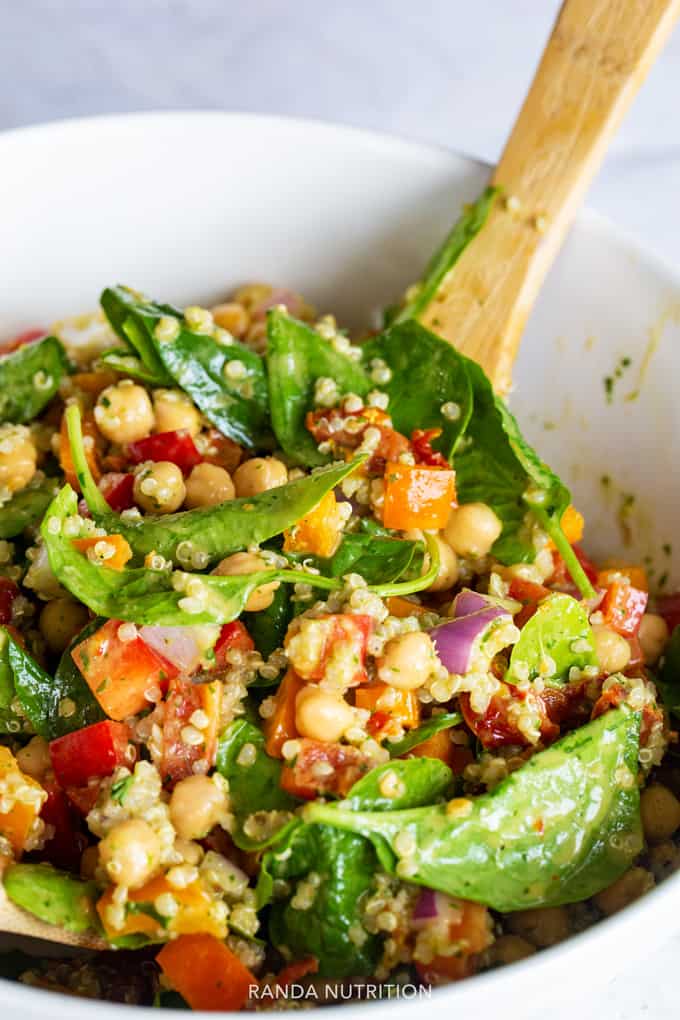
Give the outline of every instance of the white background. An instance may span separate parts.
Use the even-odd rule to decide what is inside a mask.
[[[341,121],[447,146],[491,161],[496,159],[527,88],[559,3],[551,0],[225,0],[0,0],[0,130],[62,117],[148,109],[207,108],[271,112]],[[678,30],[651,74],[619,134],[589,198],[589,203],[626,227],[647,246],[680,263],[680,34]],[[676,1020],[680,1014],[676,977],[680,938],[644,966],[632,966],[602,992],[588,994],[582,1005],[560,1008],[564,993],[556,988],[551,1001],[530,1003],[530,1011],[548,1009],[553,1020],[579,1015],[607,1020]]]

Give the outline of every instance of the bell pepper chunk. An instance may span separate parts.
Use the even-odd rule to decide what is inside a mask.
[[[80,729],[51,741],[49,747],[52,766],[59,785],[63,787],[78,787],[87,785],[89,779],[111,775],[116,767],[120,765],[131,766],[136,756],[134,745],[130,744],[128,727],[123,723],[106,720]]]
[[[246,1004],[251,988],[258,986],[257,980],[234,952],[218,939],[208,934],[182,935],[164,946],[156,959],[167,980],[193,1010],[220,1011],[238,1011]]]
[[[134,477],[133,473],[115,472],[109,472],[103,475],[99,483],[99,487],[111,509],[117,513],[134,507],[134,498],[133,494],[134,484]]]
[[[386,601],[386,605],[391,616],[401,619],[406,618],[413,615],[417,616],[427,612],[426,608],[418,603],[410,601],[410,600],[401,596],[391,596]]]
[[[94,417],[90,411],[82,415],[82,430],[84,442],[85,457],[95,482],[99,481],[101,474],[96,444],[99,434]],[[61,420],[59,444],[59,461],[67,481],[76,492],[81,492],[81,487],[75,469],[72,456],[65,413]]]
[[[247,652],[254,650],[254,643],[243,623],[237,620],[223,625],[214,648],[215,662],[216,668],[224,668],[227,664],[227,654],[233,650]]]
[[[346,518],[344,511],[336,499],[334,492],[330,490],[311,511],[300,519],[292,529],[284,532],[284,552],[306,553],[325,558],[332,556],[336,551],[342,536],[342,531]]]
[[[596,583],[598,587],[606,588],[616,581],[627,578],[632,586],[644,592],[649,592],[649,581],[646,569],[641,565],[630,564],[614,559],[610,559],[603,564],[602,568],[598,573]]]
[[[344,796],[351,788],[372,766],[371,760],[364,752],[353,746],[336,742],[328,742],[307,738],[301,738],[294,762],[284,765],[281,771],[280,782],[281,788],[293,796],[303,799],[312,799],[321,795]]]
[[[368,723],[369,732],[379,738],[392,721],[407,729],[415,728],[420,722],[420,703],[415,691],[401,690],[384,683],[375,683],[357,688],[355,694],[355,704],[357,708],[368,710],[372,713]]]
[[[132,551],[130,545],[122,535],[116,534],[104,536],[93,536],[73,540],[72,544],[78,551],[104,566],[110,569],[120,571],[132,557]]]
[[[178,674],[177,668],[152,649],[138,636],[124,642],[119,635],[121,621],[109,620],[93,634],[83,640],[71,652],[72,657],[105,713],[111,718],[119,721],[137,714],[150,704],[145,693],[155,687],[165,688],[169,680]]]
[[[312,619],[303,619],[298,628],[289,630],[284,643],[290,664],[303,679],[319,681],[329,676],[340,676],[345,687],[357,685],[366,681],[367,677],[365,664],[368,641],[373,629],[373,618],[363,614],[340,613],[327,615]]]
[[[189,432],[185,430],[178,430],[154,434],[142,439],[128,444],[127,449],[128,455],[133,464],[137,464],[147,461],[162,461],[174,463],[183,473],[187,473],[203,460]]]
[[[386,467],[384,478],[385,487],[384,498],[383,520],[386,527],[399,530],[407,530],[415,528],[440,530],[446,526],[456,501],[455,472],[430,465],[412,465],[389,461]]]
[[[637,634],[648,602],[648,593],[633,586],[627,579],[619,577],[608,586],[600,607],[604,623],[626,638],[631,638]]]
[[[294,739],[297,735],[295,723],[295,704],[297,695],[304,685],[304,681],[290,668],[286,673],[274,697],[275,708],[273,714],[264,721],[263,728],[265,736],[265,752],[272,757],[281,758],[283,745],[290,739]]]
[[[163,779],[177,782],[186,777],[201,772],[206,774],[215,762],[223,685],[218,681],[197,683],[177,676],[171,681],[166,701],[162,733],[162,750],[161,773]],[[190,721],[195,711],[201,711],[207,718],[206,726],[198,730]],[[191,729],[194,735],[203,737],[200,741],[188,742],[185,729]]]
[[[0,811],[0,835],[8,841],[16,858],[20,858],[27,846],[27,842],[45,804],[48,794],[37,781],[22,772],[15,758],[8,748],[0,747],[0,788],[3,800],[9,805],[7,810]]]

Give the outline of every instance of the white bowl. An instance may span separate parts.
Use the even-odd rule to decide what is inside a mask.
[[[0,336],[95,306],[103,286],[124,282],[165,300],[211,302],[242,281],[263,280],[290,286],[349,325],[366,325],[375,309],[391,302],[414,280],[464,202],[478,194],[488,174],[482,163],[445,151],[343,127],[276,118],[209,113],[94,118],[20,130],[0,136],[0,289]],[[680,423],[680,277],[588,211],[578,221],[531,318],[516,369],[512,406],[531,441],[570,485],[587,521],[587,545],[595,554],[649,557],[657,576],[668,574],[668,586],[680,583],[680,542],[673,543],[680,497],[680,472],[676,469]],[[623,913],[534,958],[439,991],[422,1008],[430,1012],[481,1015],[490,1002],[501,1002],[504,1019],[525,1018],[559,993],[560,999],[620,970],[680,928],[680,874]],[[1,999],[15,1016],[86,1017],[93,1004],[2,982]],[[384,1002],[370,1007],[373,1018],[413,1011],[414,1002]],[[604,379],[615,373],[623,358],[630,359],[607,402]],[[120,1007],[103,1003],[96,1008],[105,1018],[123,1018]]]

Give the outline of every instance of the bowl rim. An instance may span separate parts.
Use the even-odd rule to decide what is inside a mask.
[[[298,129],[344,136],[355,144],[371,145],[393,153],[445,161],[453,168],[463,165],[489,170],[489,163],[446,146],[407,138],[398,134],[318,119],[253,112],[193,109],[189,110],[155,110],[66,118],[16,127],[0,132],[0,160],[20,157],[23,144],[60,134],[67,143],[69,135],[81,136],[95,129],[121,130],[144,121],[150,133],[160,124],[185,119],[194,123],[211,120],[220,125],[268,125],[279,129],[294,126]],[[588,952],[596,957],[602,943],[612,941],[624,928],[635,928],[649,937],[650,928],[643,920],[657,912],[657,904],[672,895],[680,908],[680,875],[679,871],[617,915],[604,919],[561,943],[513,964],[482,973],[469,980],[432,990],[432,1004],[470,1005],[482,996],[502,995],[512,981],[515,986],[538,982],[553,968],[558,955],[566,963]],[[0,977],[0,987],[5,1005],[30,1012],[42,1008],[50,1016],[67,1018],[90,1016],[94,1001],[25,985]],[[645,263],[655,276],[680,290],[680,271],[661,256],[636,240],[632,233],[612,222],[605,216],[587,207],[578,212],[575,223],[607,235],[613,243]],[[387,1017],[387,1011],[412,1009],[417,999],[389,999],[373,1002],[353,1001],[341,1006],[324,1006],[324,1017],[347,1016],[347,1006],[369,1008],[374,1019]],[[134,1009],[141,1020],[158,1019],[156,1008],[97,1000],[97,1009],[113,1020],[120,1008]],[[197,1011],[195,1015],[205,1020],[214,1014]],[[667,937],[671,929],[666,925],[662,937]],[[654,946],[651,938],[644,952]],[[680,918],[675,929],[680,930]]]

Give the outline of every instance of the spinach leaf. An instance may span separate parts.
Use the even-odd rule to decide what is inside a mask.
[[[243,619],[257,650],[265,660],[278,648],[281,647],[289,624],[293,616],[294,605],[291,600],[289,587],[282,585],[275,591],[272,603],[266,609],[251,613],[245,613]]]
[[[451,786],[453,775],[450,768],[440,760],[423,757],[392,761],[373,769],[354,784],[342,805],[356,811],[404,810],[432,804],[446,795]],[[389,797],[382,789],[386,775],[391,780]],[[397,790],[395,794],[395,776]]]
[[[180,543],[189,543],[192,553],[201,552],[207,554],[211,562],[254,544],[259,544],[289,528],[318,504],[323,497],[361,464],[366,458],[358,457],[348,463],[329,466],[310,475],[252,497],[231,500],[214,507],[192,510],[155,517],[149,516],[135,520],[130,520],[110,510],[91,474],[85,456],[78,408],[74,405],[67,409],[66,417],[75,469],[89,509],[97,524],[109,533],[122,534],[139,557],[155,552],[167,559],[175,558]]]
[[[392,537],[381,529],[373,529],[371,521],[362,521],[361,530],[344,536],[338,549],[332,557],[327,559],[316,558],[315,564],[323,574],[335,577],[343,577],[350,573],[360,574],[368,584],[379,584],[383,582],[396,581],[422,568],[423,558],[423,548],[422,543]]]
[[[281,761],[266,754],[264,747],[265,739],[262,731],[246,719],[241,718],[232,722],[220,736],[217,749],[216,768],[229,782],[230,804],[237,824],[231,835],[234,842],[241,849],[252,851],[261,849],[281,837],[281,832],[259,841],[246,835],[243,826],[250,815],[256,812],[292,812],[299,802],[280,788]],[[255,760],[247,764],[239,760],[245,746],[256,752]],[[286,819],[282,817],[282,824],[286,824]]]
[[[396,758],[407,753],[441,731],[457,726],[462,720],[462,716],[458,712],[450,713],[435,714],[415,729],[410,731],[399,741],[386,741],[384,745],[390,752],[391,757]]]
[[[680,719],[680,624],[674,628],[664,653],[656,679],[656,683],[663,702],[668,711]]]
[[[90,690],[71,659],[70,649],[65,652],[54,678],[45,672],[25,650],[18,644],[4,627],[0,627],[0,728],[6,727],[5,732],[18,732],[18,724],[26,730],[26,719],[31,723],[29,729],[48,740],[57,738],[105,717]],[[102,621],[95,620],[77,637],[70,647],[99,627]],[[63,715],[62,701],[67,697],[73,705],[73,711]],[[13,708],[18,702],[20,713]]]
[[[22,863],[10,865],[4,873],[3,882],[5,891],[12,902],[46,922],[76,933],[92,932],[101,934],[101,926],[95,907],[98,890],[95,882],[82,880],[46,864],[35,864]]]
[[[475,202],[465,207],[464,211],[428,264],[422,279],[415,289],[413,295],[397,313],[393,321],[398,323],[410,319],[418,318],[425,310],[434,298],[463,251],[483,227],[499,192],[498,188],[488,187]]]
[[[3,505],[0,515],[0,539],[11,539],[21,534],[26,528],[39,522],[58,488],[57,480],[52,478],[46,478],[35,485],[31,484],[27,487],[15,493],[8,502]]]
[[[432,442],[433,449],[440,451],[450,460],[468,425],[473,407],[472,390],[466,367],[466,362],[451,345],[443,341],[415,322],[405,322],[389,329],[363,346],[362,360],[368,370],[373,359],[382,359],[391,371],[390,381],[380,387],[390,395],[389,412],[396,430],[408,436],[416,429],[441,428],[441,435]],[[451,405],[446,416],[441,409],[447,405]]]
[[[277,439],[283,450],[295,463],[312,466],[325,463],[329,458],[319,452],[315,441],[304,425],[307,411],[312,410],[315,381],[322,377],[331,377],[336,383],[341,394],[352,392],[362,396],[370,390],[371,382],[359,363],[335,349],[312,328],[278,309],[270,309],[267,318],[268,343],[267,358],[267,372],[272,426]]]
[[[113,327],[129,341],[137,352],[146,370],[158,375],[163,371],[185,391],[202,412],[222,433],[241,445],[252,448],[258,445],[266,434],[268,407],[267,385],[263,361],[259,355],[221,331],[215,335],[190,328],[182,312],[168,305],[162,305],[141,299],[126,287],[116,287],[105,290],[101,298],[102,306]],[[164,336],[163,325],[169,321],[176,324],[175,330]]]
[[[28,344],[9,354],[0,357],[0,422],[28,423],[39,414],[57,392],[62,377],[68,372],[69,364],[63,345],[55,336],[49,336],[34,343]]]
[[[538,753],[492,791],[470,800],[467,812],[448,812],[446,804],[401,811],[355,811],[345,801],[337,804],[308,803],[302,814],[308,824],[334,825],[346,832],[362,835],[372,841],[384,868],[396,873],[398,858],[398,837],[408,833],[415,851],[402,860],[398,873],[413,882],[458,897],[467,898],[504,912],[581,901],[607,887],[629,868],[642,846],[637,777],[640,715],[621,707],[568,734],[549,749]]]
[[[547,682],[559,685],[567,681],[572,667],[580,669],[597,664],[593,633],[584,606],[569,595],[556,593],[546,598],[522,628],[518,642],[513,647],[505,680],[514,683],[543,677]]]
[[[117,348],[103,352],[98,359],[106,366],[124,375],[138,380],[151,387],[162,387],[173,383],[165,373],[159,375],[152,367],[147,367],[141,359],[130,348]]]

